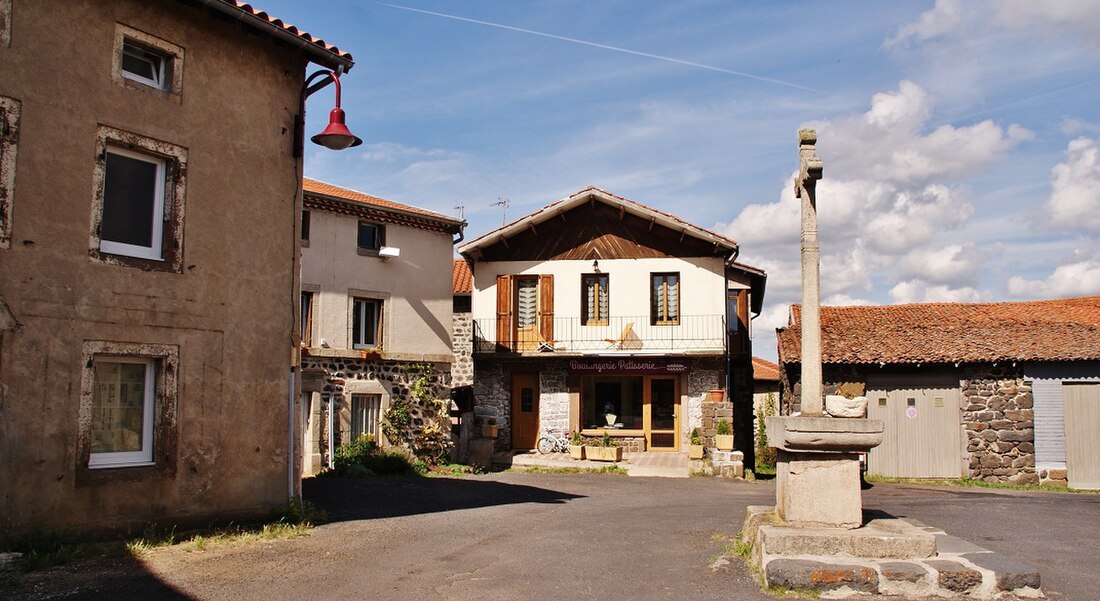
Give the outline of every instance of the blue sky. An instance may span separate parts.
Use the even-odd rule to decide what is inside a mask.
[[[592,184],[727,234],[742,244],[741,260],[769,271],[765,311],[755,322],[755,354],[775,358],[773,328],[786,322],[788,304],[798,300],[798,218],[790,182],[797,165],[797,129],[816,126],[826,175],[818,190],[821,222],[823,297],[829,304],[1019,300],[1100,293],[1100,1],[950,0],[911,2],[549,1],[545,2],[392,0],[392,6],[375,2],[263,0],[261,8],[355,54],[357,64],[342,82],[349,127],[365,141],[359,148],[337,153],[314,147],[307,149],[306,175],[452,215],[463,204],[471,238],[501,224],[500,198],[510,199],[509,220]],[[331,101],[323,92],[309,100],[309,132],[321,130]]]

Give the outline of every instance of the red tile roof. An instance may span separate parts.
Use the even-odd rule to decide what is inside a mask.
[[[463,259],[456,259],[453,261],[452,280],[453,290],[454,294],[471,294],[473,287],[473,275],[467,262]]]
[[[1056,300],[978,304],[941,303],[877,306],[822,307],[822,362],[827,363],[943,363],[966,362],[1085,360],[1100,359],[1100,296]],[[777,331],[780,363],[798,363],[800,356],[800,305],[792,305],[790,325]]]
[[[313,208],[322,208],[329,209],[333,208],[318,201],[325,199],[335,199],[372,209],[378,209],[384,212],[411,218],[415,221],[429,221],[438,226],[442,226],[455,231],[465,224],[462,220],[410,205],[399,203],[367,194],[354,190],[308,178],[303,178],[303,189],[307,202]]]
[[[752,356],[753,374],[753,379],[765,381],[779,381],[780,377],[778,365],[759,357]]]
[[[254,25],[262,28],[265,25],[283,31],[303,40],[320,50],[332,54],[342,64],[346,64],[345,69],[349,69],[353,59],[351,54],[331,44],[273,16],[247,3],[230,0],[221,0],[222,3],[234,9],[247,19],[251,19],[255,21]]]

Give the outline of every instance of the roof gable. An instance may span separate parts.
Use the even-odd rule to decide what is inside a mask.
[[[1003,303],[938,303],[880,306],[821,307],[822,359],[823,363],[882,363],[905,364],[971,362],[1085,360],[1100,359],[1100,296],[1056,300]],[[792,305],[789,326],[777,330],[780,363],[797,363],[800,359],[800,305]]]
[[[736,242],[670,215],[596,188],[588,188],[478,238],[461,247],[459,253],[482,260],[525,260],[649,258],[728,256],[737,246]]]
[[[308,209],[315,209],[356,216],[368,219],[426,229],[456,233],[465,225],[463,221],[411,205],[396,202],[309,178],[303,178],[304,207]]]

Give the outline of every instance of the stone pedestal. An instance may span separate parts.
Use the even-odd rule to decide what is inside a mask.
[[[859,453],[865,452],[881,443],[884,425],[881,420],[831,418],[827,417],[775,417],[767,417],[766,424],[770,443],[777,448],[776,513],[791,527],[859,528],[862,523]]]
[[[794,527],[858,528],[862,523],[862,505],[859,472],[859,456],[855,453],[803,453],[791,452],[780,449],[777,453],[776,494],[776,512],[787,524]]]

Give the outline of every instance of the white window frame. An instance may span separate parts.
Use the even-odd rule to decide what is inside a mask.
[[[139,152],[108,144],[106,149],[107,153],[142,161],[156,165],[156,174],[154,182],[153,199],[153,217],[151,246],[147,247],[108,240],[100,238],[100,251],[105,253],[159,261],[163,261],[163,240],[166,172],[167,160],[151,154]],[[104,157],[104,189],[106,185],[107,171],[106,162],[106,157]]]
[[[150,63],[146,55],[151,55],[159,59],[158,64],[153,66],[154,79],[125,70],[124,61],[120,61],[120,73],[123,78],[148,85],[160,90],[167,90],[170,83],[166,81],[166,65],[173,58],[159,51],[151,49],[135,43],[130,38],[124,38],[122,50],[123,57],[127,56]]]
[[[154,465],[153,454],[156,371],[156,359],[144,357],[105,355],[97,355],[93,361],[107,363],[142,364],[146,366],[144,391],[142,446],[141,451],[111,452],[102,453],[90,452],[88,466],[93,469],[146,466]]]
[[[379,347],[382,336],[382,325],[384,299],[361,297],[353,297],[351,311],[351,321],[348,326],[351,333],[351,345],[353,349],[374,349]],[[365,339],[365,331],[356,332],[354,328],[356,313],[362,313],[359,317],[361,331],[366,323],[365,309],[369,303],[375,307],[375,326],[374,339],[373,343],[355,342],[357,337],[361,340]]]
[[[350,414],[350,429],[349,433],[351,441],[357,440],[356,430],[359,430],[359,436],[368,435],[378,442],[381,435],[380,425],[382,409],[382,395],[374,393],[352,393],[349,410]]]

